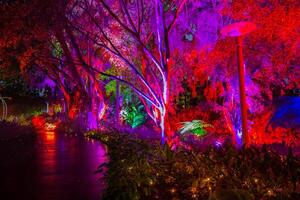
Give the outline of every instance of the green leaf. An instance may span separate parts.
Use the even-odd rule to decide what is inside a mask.
[[[194,120],[190,122],[189,121],[185,122],[181,122],[182,125],[179,130],[180,134],[184,134],[190,132],[188,133],[192,133],[196,135],[201,136],[205,135],[207,133],[205,129],[205,128],[210,127],[212,127],[213,126],[201,120]]]
[[[111,81],[105,85],[106,93],[107,97],[108,96],[112,93],[114,96],[116,93],[116,81],[114,80],[112,81]]]

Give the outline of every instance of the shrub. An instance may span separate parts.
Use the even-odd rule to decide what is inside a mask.
[[[22,114],[18,116],[11,115],[5,120],[12,123],[15,123],[21,126],[29,126],[31,123],[29,119],[24,116],[26,115]]]
[[[210,148],[204,151],[198,151],[196,147],[190,150],[180,148],[174,151],[167,146],[161,146],[159,142],[142,140],[133,135],[117,133],[117,131],[111,132],[110,131],[103,133],[91,132],[88,136],[99,140],[107,145],[110,162],[99,167],[99,172],[107,169],[105,179],[107,180],[108,186],[104,199],[213,199],[276,199],[280,198],[287,199],[300,198],[300,193],[299,188],[295,187],[299,184],[300,167],[299,160],[291,154],[284,156],[280,156],[264,148],[260,149],[252,147],[247,149],[237,150],[231,146],[226,146],[218,149]]]
[[[128,106],[124,108],[121,112],[121,115],[122,117],[126,122],[128,124],[133,128],[139,127],[140,126],[146,122],[146,112],[145,114],[143,105],[138,106],[131,105],[133,106]]]
[[[205,129],[206,128],[211,127],[213,126],[201,120],[192,120],[194,121],[181,122],[182,126],[180,128],[179,132],[182,134],[184,134],[188,132],[192,133],[198,136],[203,136],[207,133]]]

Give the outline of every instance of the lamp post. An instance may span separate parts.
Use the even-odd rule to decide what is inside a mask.
[[[242,121],[242,129],[243,145],[248,146],[248,139],[247,118],[247,104],[246,100],[245,79],[245,70],[243,56],[243,51],[242,47],[243,41],[243,36],[255,30],[256,29],[256,25],[254,23],[250,22],[239,22],[226,26],[222,28],[221,33],[223,36],[232,37],[236,37],[237,53],[238,68],[239,80],[239,85],[240,101]]]
[[[7,104],[5,100],[6,99],[12,100],[11,99],[11,97],[2,97],[0,93],[0,99],[2,103],[2,120],[5,120],[7,118],[8,112]]]

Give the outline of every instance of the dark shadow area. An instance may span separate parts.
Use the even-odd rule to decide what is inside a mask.
[[[68,136],[51,132],[39,132],[36,140],[32,144],[28,143],[22,147],[16,143],[15,144],[6,142],[6,147],[1,148],[0,179],[0,189],[1,199],[6,199],[51,200],[100,199],[101,193],[105,186],[102,182],[98,181],[101,175],[93,173],[97,168],[105,159],[105,149],[100,143],[86,140],[82,137],[76,136]],[[8,145],[14,147],[8,149]]]

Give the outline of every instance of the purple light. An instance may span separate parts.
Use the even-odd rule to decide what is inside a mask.
[[[97,127],[97,120],[93,113],[92,112],[88,112],[88,129],[96,129]]]
[[[215,147],[219,148],[222,147],[223,144],[224,143],[219,140],[218,139],[215,143]]]

